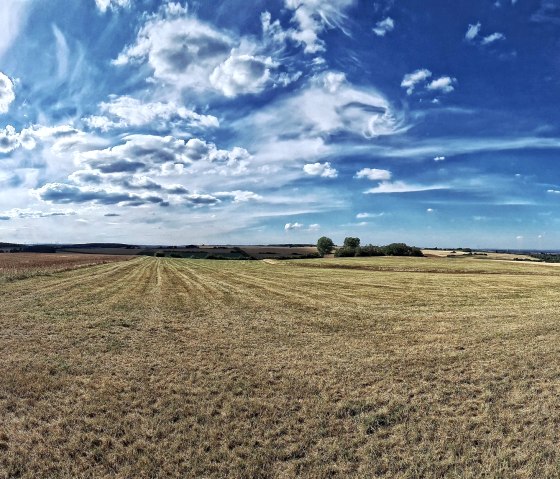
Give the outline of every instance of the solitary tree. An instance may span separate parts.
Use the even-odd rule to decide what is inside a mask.
[[[355,249],[359,247],[360,245],[360,239],[356,237],[346,237],[344,240],[344,247],[349,248]]]
[[[333,243],[332,239],[325,236],[322,237],[317,240],[317,249],[320,255],[323,256],[330,253],[334,247],[334,243]]]

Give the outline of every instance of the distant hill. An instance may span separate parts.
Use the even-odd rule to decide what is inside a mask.
[[[0,248],[18,248],[24,246],[20,244],[11,243],[0,242]]]
[[[57,248],[72,249],[78,249],[85,248],[83,249],[100,248],[122,248],[129,249],[140,248],[135,245],[122,244],[118,243],[84,243],[82,244],[69,244],[57,245]]]

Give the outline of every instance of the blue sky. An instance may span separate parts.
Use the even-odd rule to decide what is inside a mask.
[[[0,241],[41,242],[108,241],[143,243],[227,243],[314,242],[323,234],[339,242],[348,234],[378,245],[398,240],[421,246],[456,246],[514,248],[558,248],[560,224],[560,108],[560,7],[552,0],[404,0],[398,1],[350,0],[237,0],[174,2],[140,0],[3,0],[0,6]]]

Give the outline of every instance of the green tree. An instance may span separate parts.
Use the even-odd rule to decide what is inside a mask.
[[[360,239],[356,237],[346,237],[344,240],[344,247],[349,248],[355,249],[359,247],[360,245]]]
[[[330,253],[334,247],[334,243],[333,243],[332,239],[325,236],[322,237],[317,240],[317,249],[320,255],[323,256]]]

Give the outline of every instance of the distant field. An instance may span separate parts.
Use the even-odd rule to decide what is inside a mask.
[[[536,259],[528,255],[511,253],[498,253],[490,251],[484,252],[475,251],[471,254],[458,250],[422,250],[423,254],[428,257],[459,257],[473,259],[503,260],[512,260],[537,261]]]
[[[204,261],[144,257],[5,283],[0,290],[0,477],[140,477],[263,478],[267,477],[506,478],[560,477],[560,321],[560,268],[549,265],[466,259],[385,257],[289,261]]]
[[[282,246],[243,246],[239,247],[231,246],[201,246],[194,248],[184,248],[179,246],[171,248],[95,248],[67,248],[63,251],[74,253],[94,254],[135,255],[147,253],[155,254],[158,253],[168,255],[181,255],[185,257],[190,257],[194,259],[202,259],[209,255],[218,256],[231,259],[238,259],[249,256],[256,259],[273,258],[295,258],[317,253],[316,247],[300,247],[296,246],[292,247]]]
[[[2,253],[0,256],[0,283],[7,281],[21,279],[37,275],[46,274],[73,269],[81,267],[118,261],[123,259],[114,256],[106,255],[61,254],[19,253]]]

